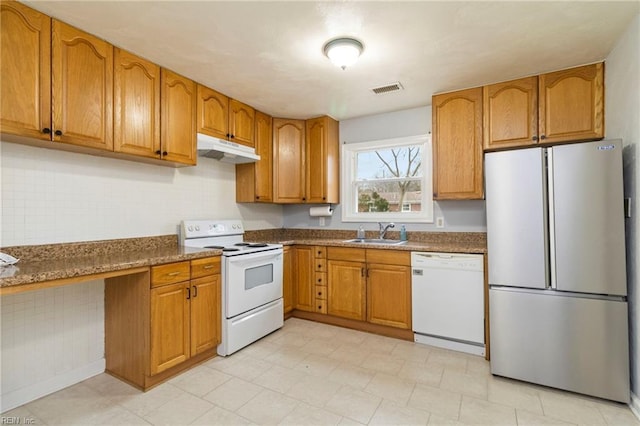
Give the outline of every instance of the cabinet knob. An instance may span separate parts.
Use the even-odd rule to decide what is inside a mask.
[[[322,279],[320,278],[318,278],[318,283],[321,283],[322,281]]]
[[[60,130],[56,130],[55,133],[55,135],[60,136],[62,136],[63,132]]]
[[[167,151],[163,151],[162,155],[165,156],[169,155],[168,154],[168,152]]]
[[[538,136],[533,136],[532,139],[533,141],[537,141],[538,140]]]
[[[304,197],[301,199],[304,201],[306,201],[306,198]]]
[[[256,199],[260,199],[260,196],[256,196]]]
[[[326,200],[326,197],[321,198],[324,200],[322,201]]]
[[[228,138],[231,136],[228,132],[226,135],[227,139]]]
[[[162,151],[159,150],[155,151],[156,156],[157,155],[160,155],[162,153],[160,152]]]
[[[235,137],[232,133],[230,137],[231,138],[233,139]]]
[[[546,139],[546,136],[545,135],[541,135],[540,138],[542,140]]]
[[[44,128],[42,131],[42,133],[46,134],[50,134],[51,133],[51,129],[49,128]]]

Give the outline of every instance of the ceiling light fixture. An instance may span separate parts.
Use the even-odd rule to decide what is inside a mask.
[[[361,54],[364,48],[361,42],[352,38],[338,38],[329,41],[325,44],[323,49],[324,53],[335,65],[340,67],[344,70],[348,66],[353,65]]]

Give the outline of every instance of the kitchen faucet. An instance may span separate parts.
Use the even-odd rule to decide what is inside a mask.
[[[390,223],[385,226],[384,226],[382,222],[378,222],[379,228],[379,239],[384,239],[386,233],[389,228],[394,228],[395,226],[395,224],[394,223]]]

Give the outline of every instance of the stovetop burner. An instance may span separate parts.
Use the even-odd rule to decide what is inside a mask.
[[[269,245],[265,243],[250,243],[252,244],[248,244],[248,247],[255,248],[266,247]]]
[[[235,246],[239,246],[244,247],[242,246],[247,246],[251,245],[248,243],[243,242],[234,244]]]
[[[225,252],[231,252],[240,251],[240,249],[239,248],[227,247],[226,248],[222,248],[222,251]]]
[[[224,249],[224,246],[221,246],[213,245],[211,246],[206,246],[203,248],[212,249],[217,249],[221,250]]]

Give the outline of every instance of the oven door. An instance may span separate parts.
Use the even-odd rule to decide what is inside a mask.
[[[225,258],[223,273],[225,300],[225,318],[230,318],[283,297],[282,296],[283,264],[283,249],[278,249],[244,255],[230,256]]]

